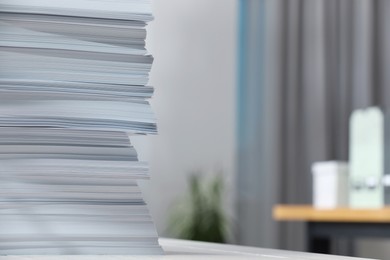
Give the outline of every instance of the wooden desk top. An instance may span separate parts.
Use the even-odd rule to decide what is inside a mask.
[[[377,223],[390,223],[390,207],[387,207],[379,209],[359,209],[341,208],[326,210],[328,209],[316,209],[311,206],[307,205],[276,205],[273,210],[273,218],[278,221],[296,221],[319,222],[354,222]]]

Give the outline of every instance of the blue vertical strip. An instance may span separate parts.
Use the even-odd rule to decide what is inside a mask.
[[[265,80],[264,74],[265,44],[265,4],[266,0],[239,0],[238,40],[238,64],[237,71],[238,75],[237,79],[237,138],[238,144],[247,142],[245,134],[248,130],[246,125],[253,120],[260,120],[256,116],[260,115],[262,111],[258,111],[259,105],[262,100],[263,96]]]
[[[244,103],[247,83],[245,74],[247,62],[246,61],[246,54],[245,50],[247,45],[247,21],[246,23],[248,0],[239,0],[238,29],[238,51],[238,65],[237,70],[238,74],[237,81],[237,114],[237,125],[236,129],[237,139],[236,137],[238,149],[240,149],[242,144],[243,131],[245,120],[245,109]]]
[[[268,186],[265,155],[264,151],[267,149],[264,145],[265,131],[264,127],[265,117],[264,101],[265,97],[265,36],[266,32],[265,27],[265,14],[266,0],[239,0],[238,42],[237,95],[237,124],[236,128],[237,156],[237,172],[236,176],[237,198],[237,217],[240,221],[238,228],[238,242],[247,245],[259,246],[266,245],[267,238],[263,231],[268,229],[262,223],[261,219],[269,219],[268,200],[269,195],[265,194],[268,190]]]

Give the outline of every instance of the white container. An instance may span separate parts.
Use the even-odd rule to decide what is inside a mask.
[[[349,191],[348,186],[348,163],[339,161],[327,161],[325,162],[317,162],[312,165],[313,183],[313,207],[321,209],[331,209],[341,207],[346,207],[348,204],[348,195]]]

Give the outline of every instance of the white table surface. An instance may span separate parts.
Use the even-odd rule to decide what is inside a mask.
[[[160,238],[160,243],[165,252],[165,256],[79,256],[81,255],[73,256],[0,256],[0,260],[96,260],[119,260],[148,259],[152,260],[157,259],[167,260],[186,259],[247,259],[249,258],[265,260],[348,260],[363,260],[363,258],[354,258],[339,256],[334,256],[318,254],[314,254],[268,249],[230,245],[208,243],[171,239]]]

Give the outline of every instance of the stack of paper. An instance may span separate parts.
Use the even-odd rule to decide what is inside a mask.
[[[153,87],[146,86],[153,59],[145,50],[146,24],[152,19],[150,1],[144,0],[0,0],[0,255],[39,254],[162,254],[154,225],[136,181],[148,178],[148,164],[138,161],[137,154],[129,139],[128,134],[156,134],[156,121],[147,101],[153,94]]]

